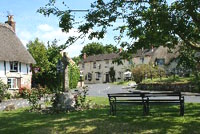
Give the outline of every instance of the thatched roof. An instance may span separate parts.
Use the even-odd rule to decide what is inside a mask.
[[[119,57],[119,54],[113,53],[109,53],[111,54],[100,54],[92,56],[88,56],[87,58],[82,61],[84,62],[93,62],[97,61],[110,60],[115,59]]]
[[[165,59],[165,64],[169,64],[171,61],[179,56],[178,50],[179,48],[178,47],[174,49],[171,50],[171,52],[169,52],[169,48],[161,46],[159,47],[155,50],[153,56],[152,54],[151,62],[154,63],[156,59]]]
[[[158,48],[154,48],[152,49],[146,49],[142,50],[142,49],[137,50],[137,51],[134,55],[133,53],[133,57],[139,57],[152,56],[156,50]]]
[[[169,64],[173,59],[177,58],[179,54],[178,52],[178,48],[173,49],[172,52],[169,52],[169,48],[161,46],[160,47],[151,49],[146,49],[142,50],[142,49],[137,50],[137,51],[134,55],[133,53],[133,57],[141,57],[150,56],[151,58],[150,62],[153,63],[157,60],[155,59],[165,59],[165,64]],[[89,56],[85,59],[84,58],[82,62],[93,62],[98,61],[109,60],[119,58],[120,55],[116,53],[112,53],[108,54],[101,54],[97,55]]]
[[[36,63],[32,56],[31,55],[26,49],[23,45],[22,43],[16,35],[14,31],[12,29],[8,24],[1,24],[0,22],[0,61],[18,61],[24,63],[30,63],[34,64]]]

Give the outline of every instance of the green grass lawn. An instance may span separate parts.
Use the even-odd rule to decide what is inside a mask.
[[[185,83],[194,82],[195,78],[194,80],[194,76],[188,77],[180,77],[176,76],[175,79],[172,75],[171,77],[167,77],[169,78],[163,77],[162,79],[158,78],[155,78],[151,80],[150,78],[146,79],[143,80],[142,83]]]
[[[120,133],[118,134],[124,133],[145,134],[154,133],[163,134],[168,133],[179,134],[198,134],[200,130],[200,104],[189,103],[185,104],[185,116],[181,117],[179,116],[178,107],[176,106],[162,106],[164,107],[157,106],[151,107],[151,114],[148,116],[143,116],[142,112],[142,108],[140,106],[132,107],[128,107],[129,111],[119,111],[116,116],[110,116],[107,98],[99,97],[89,97],[94,101],[99,104],[105,105],[103,108],[84,111],[56,114],[48,115],[36,113],[31,113],[26,111],[26,109],[21,109],[13,111],[7,112],[0,112],[0,134],[22,134],[26,133],[37,134],[46,134],[50,133],[54,134],[63,133],[75,133],[73,134],[82,133],[97,133],[101,134]]]

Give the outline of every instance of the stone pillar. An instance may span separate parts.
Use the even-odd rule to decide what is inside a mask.
[[[69,63],[66,52],[64,52],[62,56],[62,61],[64,65],[63,72],[63,90],[64,92],[69,91],[69,84],[68,71],[68,67]]]

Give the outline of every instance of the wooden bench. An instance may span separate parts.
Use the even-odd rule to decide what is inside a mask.
[[[152,105],[163,105],[167,104],[174,105],[179,105],[180,107],[180,116],[183,116],[184,114],[184,96],[181,95],[181,92],[153,92],[149,93],[145,93],[144,97],[148,100],[144,102],[148,103],[147,104],[147,108],[146,110],[148,115],[149,113],[151,104]]]
[[[135,92],[131,93],[118,93],[108,94],[109,101],[110,105],[110,114],[112,115],[116,115],[116,111],[118,111],[117,106],[120,105],[143,105],[143,113],[144,115],[148,115],[150,110],[150,106],[153,105],[162,105],[166,104],[175,105],[179,105],[180,107],[180,115],[183,116],[184,114],[184,96],[181,95],[181,92]]]
[[[147,104],[145,101],[144,97],[144,93],[139,92],[137,93],[118,93],[108,94],[109,101],[110,105],[110,114],[112,115],[116,115],[116,111],[118,111],[117,106],[120,105],[143,105],[143,110],[144,116],[147,112],[147,108],[146,104]]]

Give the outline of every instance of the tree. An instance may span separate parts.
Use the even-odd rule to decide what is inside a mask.
[[[90,43],[83,47],[82,51],[81,52],[80,57],[83,57],[84,53],[88,56],[94,55],[97,54],[103,54],[104,52],[104,46],[102,44],[93,42],[94,43]]]
[[[144,47],[149,48],[153,45],[156,47],[162,45],[170,47],[173,47],[178,44],[178,41],[183,41],[185,45],[189,46],[193,49],[197,49],[200,50],[200,22],[200,14],[199,9],[200,7],[199,0],[177,0],[172,3],[168,3],[164,0],[112,0],[108,2],[104,2],[103,0],[98,0],[91,4],[91,9],[85,17],[87,23],[81,24],[78,28],[82,34],[78,37],[84,37],[84,35],[90,33],[89,38],[91,39],[95,37],[99,39],[104,37],[109,27],[113,27],[113,24],[117,22],[121,22],[121,25],[119,25],[114,29],[120,33],[118,38],[115,38],[120,40],[124,35],[132,39],[135,42],[123,42],[121,45],[122,47],[127,46],[129,52],[135,51],[137,49]],[[63,31],[68,32],[73,26],[74,20],[70,10],[61,10],[54,6],[56,0],[51,0],[46,6],[39,9],[39,12],[46,16],[53,14],[60,17],[60,26]],[[71,36],[66,43],[70,44],[74,42],[77,38]]]
[[[61,85],[58,85],[61,83],[59,78],[62,77],[57,73],[57,69],[56,66],[58,62],[59,59],[61,59],[60,50],[60,46],[58,46],[56,45],[57,41],[55,40],[51,43],[48,42],[48,46],[46,48],[44,44],[45,43],[40,42],[38,38],[37,37],[34,41],[30,41],[27,45],[28,50],[33,57],[36,61],[36,65],[32,65],[33,77],[32,76],[33,85],[39,85],[44,87],[46,86],[51,89],[53,90]],[[39,68],[39,70],[36,74],[36,72],[34,72],[34,68]]]
[[[111,79],[112,83],[113,82],[116,80],[115,77],[115,72],[114,67],[111,67],[109,71],[109,75]]]
[[[100,54],[113,53],[119,52],[118,51],[117,47],[111,44],[108,44],[104,46],[103,44],[94,42],[93,43],[89,43],[85,46],[83,48],[81,51],[80,58],[82,58],[84,54],[84,53],[88,56]]]
[[[117,53],[118,52],[118,48],[115,46],[111,44],[108,44],[104,46],[104,53]]]
[[[27,45],[28,50],[35,60],[36,62],[36,64],[32,65],[32,69],[37,68],[39,68],[39,70],[36,74],[33,69],[32,71],[33,71],[32,83],[33,81],[33,86],[36,85],[40,84],[41,86],[45,86],[46,81],[45,72],[49,72],[48,71],[50,67],[50,64],[48,60],[47,51],[46,47],[45,47],[44,43],[40,42],[38,38],[37,37],[34,41],[30,41]]]
[[[27,45],[28,50],[35,60],[36,62],[37,63],[33,65],[33,68],[38,67],[40,68],[39,73],[43,73],[45,70],[49,70],[49,67],[50,63],[48,62],[47,49],[42,41],[41,43],[37,37],[34,41],[29,41],[29,43]]]

